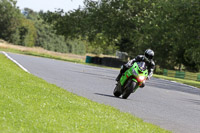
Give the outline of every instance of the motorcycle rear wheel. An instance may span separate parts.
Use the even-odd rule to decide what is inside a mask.
[[[128,79],[128,80],[124,88],[124,90],[122,94],[122,98],[125,99],[127,99],[129,96],[133,91],[137,84],[137,83],[132,81],[132,79]]]

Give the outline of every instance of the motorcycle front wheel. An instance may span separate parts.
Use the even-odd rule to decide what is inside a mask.
[[[131,78],[129,79],[128,80],[124,88],[124,90],[122,94],[122,98],[125,99],[127,99],[131,93],[132,93],[137,84],[138,83],[134,82]]]
[[[122,94],[120,90],[119,91],[119,87],[120,83],[118,83],[115,88],[113,92],[114,96],[118,97]]]

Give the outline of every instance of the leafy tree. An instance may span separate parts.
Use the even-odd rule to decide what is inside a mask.
[[[153,4],[155,8],[150,8],[150,11],[147,10],[147,14],[145,16],[146,19],[144,21],[143,29],[145,32],[149,46],[155,50],[158,55],[156,59],[160,66],[164,68],[172,68],[179,67],[179,71],[184,64],[187,70],[198,71],[200,62],[197,61],[197,57],[191,55],[198,55],[199,52],[195,49],[199,49],[200,45],[199,44],[199,31],[200,27],[199,23],[200,15],[199,17],[200,11],[200,5],[194,1],[182,0],[178,0],[176,1],[160,1]],[[192,53],[191,51],[196,51],[196,52]],[[150,17],[149,14],[153,14]]]
[[[1,0],[0,3],[0,38],[1,38],[8,41],[12,42],[13,40],[12,41],[13,34],[17,33],[16,32],[16,28],[19,23],[19,19],[18,19],[20,16],[21,15],[19,10],[16,7],[16,1],[12,0]],[[16,39],[19,37],[15,37]]]
[[[35,23],[35,26],[37,30],[37,35],[36,46],[42,47],[48,50],[65,53],[84,54],[85,54],[86,50],[85,51],[85,46],[82,41],[76,40],[77,39],[72,40],[68,39],[68,40],[62,35],[57,35],[51,24],[46,24],[41,17],[42,16],[45,20],[46,18],[46,13],[44,13],[41,11],[38,13],[36,13],[30,10],[31,9],[26,9],[26,12],[30,12],[27,16],[28,19],[32,19]],[[52,15],[52,17],[56,17],[56,20],[59,20],[58,15],[59,14],[51,14],[51,12],[47,12],[48,15]],[[64,27],[60,27],[61,29]],[[50,21],[49,19],[48,21]]]
[[[200,71],[200,62],[199,58],[200,50],[200,3],[195,0],[153,0],[155,1],[147,0],[101,0],[97,1],[89,0],[84,1],[85,6],[76,10],[65,13],[62,10],[54,13],[50,12],[42,14],[44,19],[48,22],[54,25],[54,29],[60,34],[65,36],[65,38],[76,39],[78,38],[85,39],[91,43],[89,44],[95,47],[102,47],[103,50],[97,50],[103,53],[104,50],[110,46],[126,52],[132,57],[138,54],[143,54],[145,49],[150,48],[155,51],[155,58],[156,64],[162,68],[179,69],[186,69],[192,71]]]
[[[35,45],[35,41],[37,36],[36,31],[36,29],[33,22],[27,19],[22,19],[21,22],[21,24],[18,29],[19,31],[20,37],[20,41],[21,39],[20,45],[27,46],[33,46]]]

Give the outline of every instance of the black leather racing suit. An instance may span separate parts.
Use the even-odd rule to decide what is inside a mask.
[[[136,62],[140,62],[144,61],[146,63],[148,71],[148,78],[149,80],[151,76],[152,77],[154,69],[155,69],[155,64],[153,60],[151,59],[152,60],[147,59],[144,55],[139,55],[137,56],[133,59],[128,62],[128,63],[123,65],[117,78],[116,77],[116,81],[120,81],[119,80],[124,72],[130,68],[131,66],[132,68],[132,65]],[[143,86],[141,87],[144,87],[144,83]]]

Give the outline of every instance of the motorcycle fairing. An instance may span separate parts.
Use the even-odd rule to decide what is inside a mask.
[[[141,68],[139,68],[138,64],[140,63],[135,62],[132,67],[127,70],[122,76],[120,79],[121,86],[123,86],[126,81],[129,77],[133,76],[132,80],[137,83],[138,83],[139,86],[143,83],[139,81],[138,80],[140,76],[145,76],[145,80],[147,78],[148,74],[148,70],[147,69],[143,71],[142,72]]]

